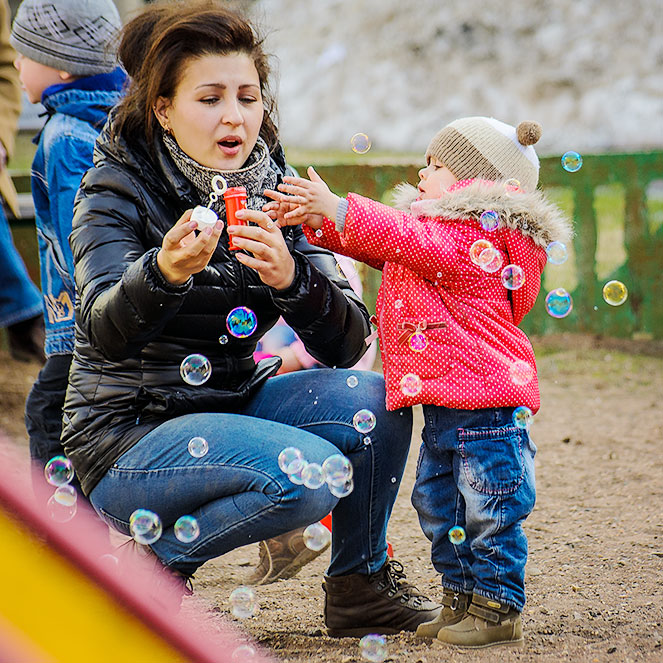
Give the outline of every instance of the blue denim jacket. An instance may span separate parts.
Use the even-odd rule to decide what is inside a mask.
[[[40,263],[41,284],[46,331],[45,352],[47,356],[72,353],[74,346],[74,318],[75,296],[73,260],[68,240],[72,225],[74,201],[83,175],[94,164],[92,159],[95,141],[106,120],[108,112],[120,99],[126,75],[118,68],[112,72],[78,79],[69,83],[50,86],[44,92],[41,100],[49,116],[45,125],[33,141],[38,145],[32,165],[31,182],[35,211]]]

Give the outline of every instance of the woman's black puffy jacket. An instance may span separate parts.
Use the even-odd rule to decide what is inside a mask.
[[[366,350],[364,339],[369,333],[368,311],[339,273],[333,254],[309,244],[299,226],[282,229],[296,266],[295,280],[286,291],[277,291],[263,284],[256,272],[240,264],[228,250],[225,230],[207,268],[180,287],[165,282],[155,262],[164,235],[187,209],[201,203],[196,191],[177,169],[159,140],[150,151],[144,141],[111,140],[108,123],[97,143],[93,168],[84,176],[77,199],[70,242],[73,251],[78,298],[76,310],[76,344],[64,411],[62,442],[75,467],[85,493],[89,493],[117,459],[148,432],[165,420],[191,412],[235,411],[263,381],[277,370],[278,359],[266,359],[256,367],[252,355],[257,341],[282,315],[315,358],[328,366],[352,366]],[[191,353],[204,354],[212,364],[211,378],[202,386],[191,386],[180,378],[180,363]],[[225,323],[229,310],[244,305],[256,312],[258,331],[243,340],[228,334]],[[272,158],[281,173],[287,167],[280,150]]]

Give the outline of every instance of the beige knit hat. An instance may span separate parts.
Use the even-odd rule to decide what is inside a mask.
[[[492,118],[486,117],[469,117],[455,120],[438,132],[431,141],[426,152],[426,158],[434,157],[446,166],[458,180],[477,178],[482,178],[495,181],[517,179],[523,191],[533,191],[538,184],[539,160],[532,145],[537,142],[541,134],[541,126],[535,122],[522,122],[516,128]]]

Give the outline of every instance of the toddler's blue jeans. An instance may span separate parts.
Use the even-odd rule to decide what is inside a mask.
[[[385,390],[383,377],[377,373],[340,369],[320,369],[289,373],[269,379],[240,413],[199,413],[177,417],[158,426],[120,457],[90,494],[90,500],[102,517],[118,530],[128,534],[131,512],[142,507],[158,513],[163,525],[162,537],[150,546],[165,564],[189,575],[205,562],[243,545],[269,538],[322,519],[333,508],[332,553],[328,575],[376,572],[386,561],[386,527],[399,487],[411,440],[412,416],[410,408],[391,412],[385,410]],[[289,445],[300,449],[307,461],[321,464],[329,456],[340,452],[350,458],[354,471],[354,491],[339,501],[325,485],[315,490],[292,483],[278,465],[278,454]],[[176,539],[173,525],[181,515],[194,515],[200,527],[200,536],[189,544]],[[374,412],[377,425],[368,433],[358,432],[353,426],[353,415],[362,408]],[[197,435],[206,438],[210,451],[199,459],[190,455],[187,442]],[[359,379],[354,389],[345,382],[351,374]]]
[[[535,495],[534,459],[536,448],[526,430],[514,426],[512,419],[513,408],[498,408],[475,410],[458,410],[424,404],[424,427],[412,502],[416,509],[424,532],[432,543],[432,561],[436,570],[442,574],[442,585],[452,590],[468,594],[474,593],[501,601],[521,611],[525,603],[524,574],[527,557],[527,541],[522,524],[534,507]],[[466,533],[466,540],[459,544],[451,543],[448,531],[455,526],[463,527]]]

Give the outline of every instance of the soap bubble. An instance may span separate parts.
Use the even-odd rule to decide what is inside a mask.
[[[218,340],[221,345],[225,345],[227,344],[229,340],[227,336],[224,334],[220,336]]]
[[[342,486],[349,479],[353,477],[353,468],[349,459],[341,454],[333,454],[326,459],[322,465],[322,470],[325,481],[331,485]]]
[[[254,312],[250,308],[243,306],[232,309],[228,314],[226,320],[226,326],[230,334],[238,338],[245,338],[254,333],[257,327],[257,318]]]
[[[417,352],[423,352],[426,348],[428,344],[427,338],[423,332],[417,331],[410,335],[408,341],[408,345],[412,351]]]
[[[489,247],[482,251],[477,259],[476,263],[484,272],[493,273],[502,267],[503,261],[502,257],[498,250],[493,247]]]
[[[401,391],[405,396],[414,397],[421,393],[423,386],[421,378],[417,375],[413,373],[408,373],[403,376],[400,381],[400,387]]]
[[[562,166],[566,172],[576,172],[582,167],[583,161],[582,156],[578,152],[572,151],[567,151],[562,155],[561,160]]]
[[[232,615],[240,619],[244,619],[252,617],[257,613],[259,608],[255,592],[251,587],[241,586],[236,588],[230,593],[229,600],[231,607],[231,611]]]
[[[57,499],[55,495],[52,495],[47,502],[47,509],[50,519],[56,522],[61,523],[70,521],[75,515],[77,511],[77,504],[75,501],[70,505],[63,504]]]
[[[489,210],[482,213],[479,220],[481,225],[484,230],[489,231],[493,231],[498,228],[499,220],[499,215],[494,210]]]
[[[145,545],[149,545],[155,542],[161,537],[162,531],[162,524],[158,515],[150,510],[144,509],[137,509],[131,514],[129,524],[130,533],[136,542]]]
[[[70,460],[64,456],[60,455],[52,458],[48,461],[44,469],[45,478],[48,483],[55,486],[65,485],[71,482],[74,477],[74,469]]]
[[[515,194],[521,192],[521,184],[519,180],[514,178],[506,180],[504,184],[506,196],[510,197]]]
[[[511,380],[514,384],[521,386],[529,383],[534,378],[534,369],[528,362],[521,360],[517,360],[509,366],[509,372]]]
[[[321,466],[316,463],[308,463],[302,470],[301,474],[303,481],[303,485],[310,489],[317,489],[326,483]]]
[[[231,656],[232,663],[244,663],[247,661],[253,661],[255,658],[255,649],[249,645],[241,645],[234,650]]]
[[[547,257],[549,262],[556,265],[563,264],[567,260],[568,254],[567,248],[564,243],[557,241],[553,241],[548,244],[546,248]]]
[[[397,299],[394,303],[394,307],[398,309],[403,307],[403,302],[401,299]]]
[[[459,545],[463,543],[466,539],[466,533],[463,527],[459,526],[455,526],[450,529],[448,533],[448,537],[451,543],[455,545]]]
[[[374,429],[376,424],[376,418],[373,412],[367,409],[362,409],[355,413],[353,420],[353,427],[359,432],[363,434],[367,433]]]
[[[355,133],[350,140],[352,150],[356,153],[361,154],[365,154],[370,150],[371,146],[371,141],[368,136],[364,133]]]
[[[304,464],[301,469],[296,472],[288,473],[288,477],[291,482],[296,485],[303,485],[304,483],[303,472],[307,465],[306,461],[304,461]]]
[[[621,282],[617,280],[611,280],[604,285],[602,291],[603,297],[606,302],[607,303],[612,306],[618,306],[624,303],[628,296],[628,291],[626,286]]]
[[[177,539],[184,543],[190,543],[199,537],[200,533],[200,528],[195,517],[189,515],[185,515],[178,518],[174,525],[174,532]]]
[[[479,257],[483,251],[489,248],[494,248],[491,242],[485,239],[479,239],[474,242],[471,246],[469,252],[470,258],[474,264],[478,264]],[[438,276],[442,276],[439,273]]]
[[[561,319],[569,315],[573,308],[573,301],[571,295],[563,288],[557,288],[547,293],[545,300],[545,307],[549,315],[555,318]]]
[[[358,378],[354,375],[350,375],[346,380],[347,387],[354,388],[358,385]]]
[[[210,378],[212,370],[209,360],[203,354],[190,354],[181,362],[180,369],[180,374],[183,380],[189,385],[198,386],[204,384]]]
[[[316,522],[306,527],[303,533],[304,542],[307,548],[314,551],[320,551],[327,547],[331,540],[331,533],[325,526],[318,522]]]
[[[375,634],[369,634],[362,637],[359,643],[361,655],[363,659],[372,663],[383,663],[387,657],[387,648],[386,639],[383,635]]]
[[[281,470],[287,474],[294,474],[301,471],[306,464],[302,453],[298,448],[292,447],[285,447],[278,456],[278,463]]]
[[[350,478],[341,485],[329,484],[328,485],[330,493],[336,497],[342,498],[346,497],[351,494],[354,488],[354,482],[352,478]]]
[[[531,409],[525,406],[520,406],[515,408],[513,414],[513,421],[515,426],[525,430],[529,430],[532,422],[533,416]]]
[[[509,264],[501,271],[501,279],[504,287],[510,290],[516,290],[523,286],[525,279],[525,275],[523,270],[520,266],[513,264]]]
[[[209,449],[209,445],[205,438],[198,436],[191,438],[188,444],[188,451],[191,456],[195,458],[200,458],[204,456],[208,453]]]
[[[71,507],[77,502],[77,493],[75,488],[68,484],[63,484],[58,486],[54,492],[53,497],[56,502],[62,506]]]

